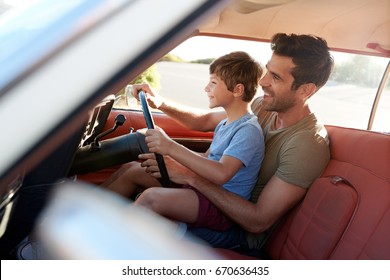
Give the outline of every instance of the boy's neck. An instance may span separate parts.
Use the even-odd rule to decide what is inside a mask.
[[[251,112],[250,104],[248,103],[244,103],[246,104],[239,104],[235,106],[231,106],[228,108],[224,108],[227,116],[227,119],[226,124],[232,123],[233,122],[239,119],[248,113]]]

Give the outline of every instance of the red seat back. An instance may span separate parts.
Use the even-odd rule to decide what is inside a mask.
[[[332,126],[327,126],[330,139],[331,160],[322,176],[314,182],[302,203],[290,213],[285,222],[275,231],[266,248],[269,255],[274,259],[390,259],[390,136],[378,133]]]

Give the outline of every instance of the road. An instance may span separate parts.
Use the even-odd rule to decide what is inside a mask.
[[[209,65],[202,64],[184,63],[161,62],[156,65],[161,77],[160,83],[161,85],[160,94],[178,103],[200,108],[208,109],[208,99],[204,90],[209,78]]]

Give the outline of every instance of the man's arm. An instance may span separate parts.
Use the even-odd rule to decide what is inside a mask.
[[[171,180],[180,184],[188,184],[199,190],[203,194],[218,208],[227,216],[247,231],[255,234],[260,233],[266,230],[270,227],[290,209],[303,199],[307,190],[298,186],[287,183],[275,176],[271,178],[263,190],[256,204],[248,201],[199,176],[187,168],[179,164],[167,156],[165,160]],[[139,157],[145,161],[142,164],[152,176],[157,178],[161,177],[153,154],[144,154]]]
[[[214,131],[219,122],[226,118],[226,113],[223,111],[206,111],[194,108],[187,107],[163,100],[165,101],[162,104],[158,109],[162,111],[169,116],[182,125],[190,129],[199,131],[208,132]]]
[[[228,217],[234,221],[247,231],[251,233],[261,233],[269,228],[289,210],[299,202],[304,196],[307,190],[298,186],[286,183],[274,175],[267,184],[259,197],[257,203],[253,203],[242,198],[232,193],[227,191],[219,186],[208,182],[199,177],[195,176],[187,182],[192,186],[197,189],[203,194],[218,208]]]
[[[150,85],[146,84],[136,84],[132,86],[132,92],[133,96],[139,99],[138,94],[139,91],[142,90],[146,93],[146,97],[148,102],[151,107],[160,110],[169,116],[182,125],[192,130],[202,131],[205,132],[214,131],[214,130],[218,123],[226,117],[226,113],[223,111],[208,111],[191,108],[168,101],[163,98],[156,93]]]

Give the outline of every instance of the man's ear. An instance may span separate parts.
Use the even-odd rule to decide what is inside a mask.
[[[233,94],[235,97],[240,97],[244,95],[245,90],[245,86],[242,84],[240,83],[238,84],[234,87]]]
[[[300,93],[304,99],[307,99],[311,97],[317,90],[317,86],[313,83],[308,83],[301,85],[299,88]]]

